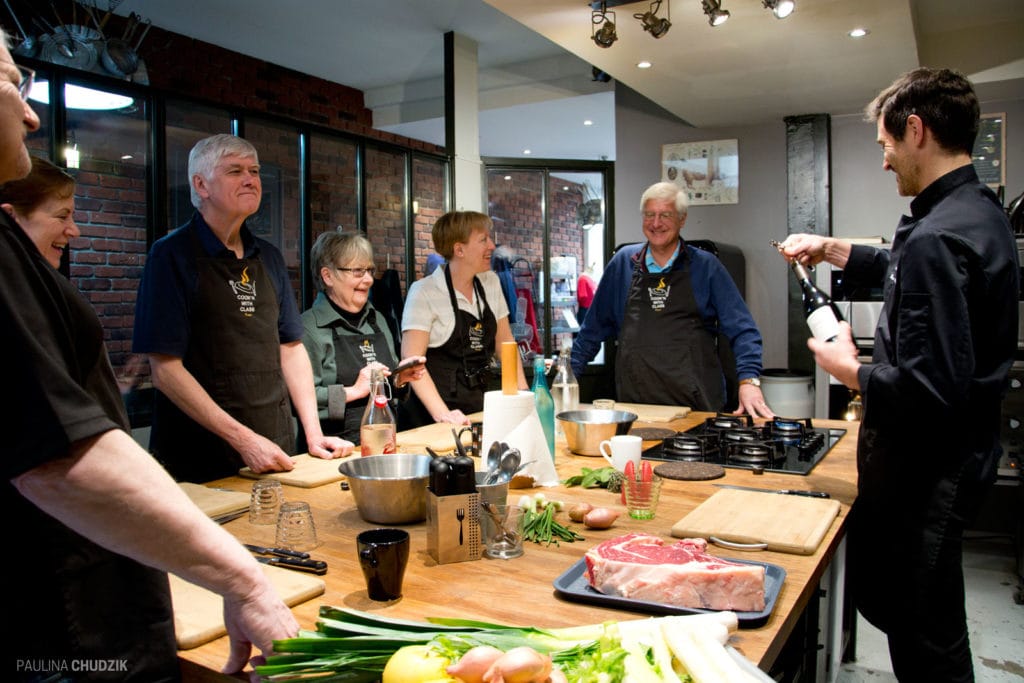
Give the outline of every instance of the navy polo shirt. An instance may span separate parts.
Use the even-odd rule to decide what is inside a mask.
[[[183,358],[189,345],[191,303],[198,294],[198,277],[192,235],[196,235],[204,252],[215,258],[236,259],[236,255],[217,238],[198,211],[190,221],[157,241],[152,246],[143,273],[138,292],[132,350],[136,353],[157,353]],[[282,344],[302,340],[302,324],[283,256],[277,248],[268,241],[255,237],[244,223],[240,232],[245,258],[259,258],[275,288],[280,311],[278,323],[279,337]]]

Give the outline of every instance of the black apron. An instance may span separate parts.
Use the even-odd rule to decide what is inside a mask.
[[[450,410],[460,410],[466,415],[483,410],[484,393],[491,388],[492,364],[496,346],[497,321],[490,307],[479,279],[474,277],[473,285],[478,313],[478,317],[459,309],[448,266],[445,264],[445,278],[455,320],[455,329],[443,345],[426,351],[427,367],[440,395]],[[415,394],[405,404],[406,417],[414,427],[434,423],[432,417]]]
[[[278,330],[279,307],[275,288],[258,256],[226,259],[207,255],[194,234],[192,239],[198,275],[198,287],[191,301],[189,346],[183,359],[184,365],[218,405],[238,421],[279,445],[287,453],[291,453],[295,442],[291,407],[280,364],[281,345]],[[193,421],[158,390],[156,395],[152,436],[152,452],[176,480],[200,483],[236,474],[245,464],[235,448]]]
[[[646,244],[635,257],[633,276],[627,299],[616,359],[616,383],[618,400],[625,402],[685,406],[702,411],[717,411],[722,409],[725,400],[722,367],[714,337],[707,329],[700,315],[693,292],[690,276],[690,261],[685,245],[681,245],[678,259],[683,259],[682,268],[659,273],[649,273],[644,265],[647,251]]]
[[[368,324],[373,328],[374,333],[355,335],[341,333],[344,321],[340,320],[332,327],[337,375],[334,383],[350,386],[356,383],[360,371],[370,362],[379,362],[389,367],[393,367],[397,364],[387,338],[378,325],[376,312],[371,309],[366,312]],[[320,420],[324,435],[334,435],[358,444],[362,419],[369,396],[345,404],[345,418]]]

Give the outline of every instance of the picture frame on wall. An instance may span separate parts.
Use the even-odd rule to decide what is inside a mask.
[[[1001,186],[1005,186],[1005,113],[981,114],[979,128],[972,155],[972,161],[981,182],[987,184],[991,189],[996,190]]]
[[[738,156],[738,139],[666,144],[662,146],[662,180],[673,183],[686,191],[690,205],[738,204],[739,175]]]

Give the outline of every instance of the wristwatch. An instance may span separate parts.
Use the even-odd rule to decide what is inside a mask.
[[[748,378],[739,380],[738,384],[741,385],[749,384],[757,387],[761,387],[761,380],[757,376],[752,378]]]

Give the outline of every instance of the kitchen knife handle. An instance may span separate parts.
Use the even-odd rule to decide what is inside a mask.
[[[287,569],[291,569],[321,575],[327,573],[327,565],[325,561],[292,558],[272,557],[256,557],[256,559],[262,563]]]
[[[789,495],[793,495],[825,499],[830,498],[830,494],[822,491],[816,491],[794,490],[785,489],[778,492],[780,493]]]

